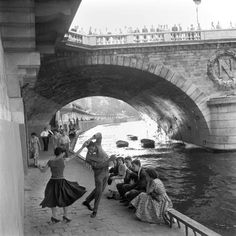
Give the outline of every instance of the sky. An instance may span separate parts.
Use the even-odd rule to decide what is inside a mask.
[[[120,28],[123,29],[125,26],[134,28],[138,27],[141,29],[145,24],[149,29],[153,24],[156,28],[159,24],[162,25],[167,24],[170,28],[175,24],[181,24],[182,28],[186,30],[192,23],[195,27],[197,23],[196,5],[193,0],[82,0],[82,1],[73,21],[71,26],[77,25],[83,28],[86,33],[90,27],[103,30],[107,29],[113,31]],[[222,28],[228,28],[231,21],[234,27],[236,24],[236,0],[202,0],[198,7],[198,17],[202,29],[210,29],[213,21],[215,26],[219,20],[219,22]]]

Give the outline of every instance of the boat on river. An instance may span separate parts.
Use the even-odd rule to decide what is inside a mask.
[[[141,139],[141,143],[143,148],[155,148],[155,141],[150,139]]]
[[[129,145],[129,143],[127,141],[119,140],[116,142],[116,146],[119,147],[128,147]]]

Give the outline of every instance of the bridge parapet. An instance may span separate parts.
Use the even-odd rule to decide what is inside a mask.
[[[175,31],[162,31],[158,32],[138,33],[116,34],[89,35],[82,34],[70,31],[65,35],[64,42],[72,43],[78,46],[81,45],[95,46],[108,45],[115,45],[138,44],[154,43],[185,42],[201,41],[216,40],[222,40],[226,39],[231,40],[233,39],[236,40],[236,29],[222,29],[218,30],[209,30]]]

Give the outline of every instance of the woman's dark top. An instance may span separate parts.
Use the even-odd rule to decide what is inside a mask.
[[[65,166],[64,161],[64,159],[62,158],[56,158],[52,160],[49,160],[48,163],[49,168],[50,166],[51,172],[52,174],[51,179],[59,179],[64,178],[63,174]]]

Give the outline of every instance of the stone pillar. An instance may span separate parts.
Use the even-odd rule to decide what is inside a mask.
[[[236,96],[226,96],[224,97],[212,98],[207,103],[210,110],[210,136],[208,141],[207,144],[208,147],[219,150],[236,150]]]

